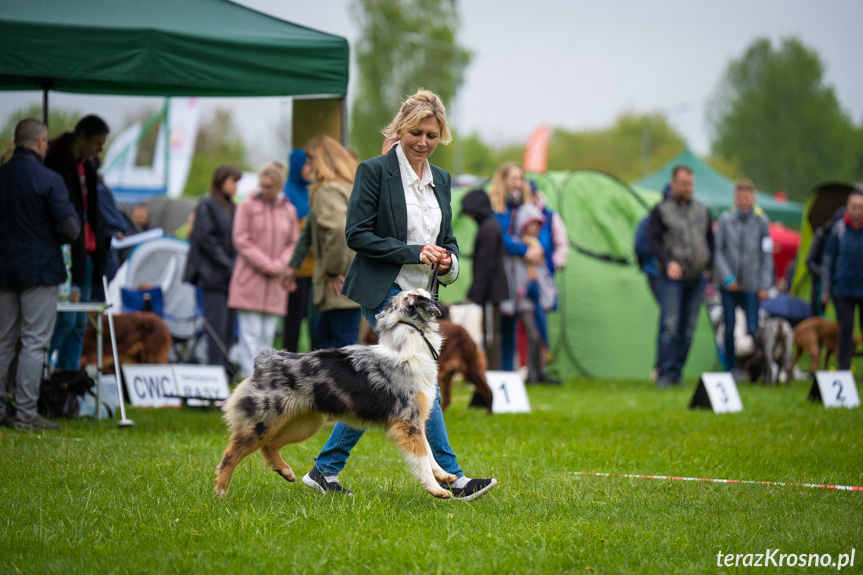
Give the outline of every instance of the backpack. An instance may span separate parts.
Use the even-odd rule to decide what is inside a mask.
[[[91,390],[96,384],[83,370],[57,370],[41,382],[37,410],[40,414],[54,417],[73,418],[78,417],[80,409],[79,397],[83,397],[87,393],[94,394]]]
[[[634,251],[637,257],[638,263],[640,267],[643,267],[645,263],[653,257],[649,249],[648,230],[650,215],[649,213],[642,218],[637,227],[634,240]]]

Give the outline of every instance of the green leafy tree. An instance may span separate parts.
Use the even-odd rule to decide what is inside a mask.
[[[356,59],[359,71],[359,85],[352,111],[351,143],[361,160],[380,154],[382,141],[381,131],[390,121],[405,97],[422,88],[431,90],[441,97],[445,105],[450,106],[463,77],[464,70],[470,60],[470,52],[456,44],[455,39],[459,23],[455,0],[355,0],[352,11],[363,32],[356,48]],[[448,146],[438,148],[434,156],[436,164],[448,169],[452,167],[453,153]]]
[[[686,147],[685,139],[670,125],[661,113],[645,115],[624,114],[612,127],[593,131],[572,132],[561,129],[554,129],[549,151],[548,170],[594,169],[611,174],[625,181],[632,181],[662,165]]]
[[[53,138],[60,135],[65,132],[73,130],[76,123],[84,115],[76,110],[67,110],[49,107],[49,137]],[[42,106],[39,104],[34,104],[24,108],[20,109],[12,113],[0,130],[0,141],[5,142],[13,138],[14,134],[14,129],[18,122],[26,118],[34,118],[41,121],[43,116]]]
[[[708,120],[713,130],[712,151],[718,158],[737,163],[745,174],[753,180],[759,188],[769,192],[785,190],[791,199],[802,200],[815,185],[824,180],[851,180],[860,175],[863,138],[853,122],[841,108],[833,88],[825,84],[823,78],[824,69],[818,55],[795,38],[786,38],[774,49],[769,39],[759,39],[749,46],[741,58],[730,63],[708,106]]]
[[[183,196],[197,197],[208,194],[213,173],[218,166],[224,164],[230,164],[241,170],[250,170],[247,150],[237,126],[230,111],[219,108],[214,111],[212,115],[202,120],[199,126],[193,158]]]

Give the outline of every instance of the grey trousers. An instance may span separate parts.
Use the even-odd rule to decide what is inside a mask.
[[[18,410],[24,418],[30,418],[35,415],[45,354],[49,347],[57,315],[58,286],[42,286],[27,288],[16,288],[4,286],[0,288],[0,352],[0,391],[5,396],[9,383],[7,379],[8,367],[15,356],[16,344],[20,338],[22,346],[18,358],[15,392],[14,396]],[[5,404],[0,404],[0,416],[5,415]]]

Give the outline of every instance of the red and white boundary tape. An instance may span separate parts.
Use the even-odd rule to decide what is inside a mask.
[[[863,492],[863,487],[857,486],[832,485],[766,481],[723,479],[651,475],[622,474],[589,472],[575,472],[575,475],[588,476],[630,478],[651,479],[657,479],[681,481],[707,482],[714,483],[743,484],[749,484],[802,487],[824,489]]]

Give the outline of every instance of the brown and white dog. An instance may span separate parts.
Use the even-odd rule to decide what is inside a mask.
[[[231,433],[229,444],[216,470],[216,494],[225,498],[235,468],[241,460],[260,449],[265,463],[291,483],[297,477],[279,453],[286,444],[300,442],[316,434],[328,416],[359,427],[380,426],[395,441],[416,477],[430,494],[444,500],[452,495],[438,483],[453,483],[457,477],[444,471],[435,461],[425,435],[425,427],[436,392],[437,357],[442,341],[436,320],[442,309],[424,289],[398,293],[376,317],[381,336],[378,346],[355,345],[300,354],[268,349],[257,356],[253,375],[239,384],[223,407],[224,417]]]
[[[168,356],[173,341],[168,327],[162,318],[151,312],[133,312],[113,315],[118,355],[121,364],[139,363],[150,364],[164,364],[168,362]],[[97,362],[97,338],[92,315],[85,332],[80,363],[81,368]],[[108,317],[103,315],[102,322],[103,352],[103,373],[115,373],[113,350],[111,343]]]
[[[791,372],[805,350],[811,361],[810,371],[814,375],[819,367],[819,359],[822,348],[826,350],[822,367],[826,370],[830,356],[838,353],[839,326],[837,322],[828,320],[820,316],[814,316],[804,320],[794,328],[794,339],[795,353],[791,368]],[[856,349],[861,342],[855,335],[852,349]]]

